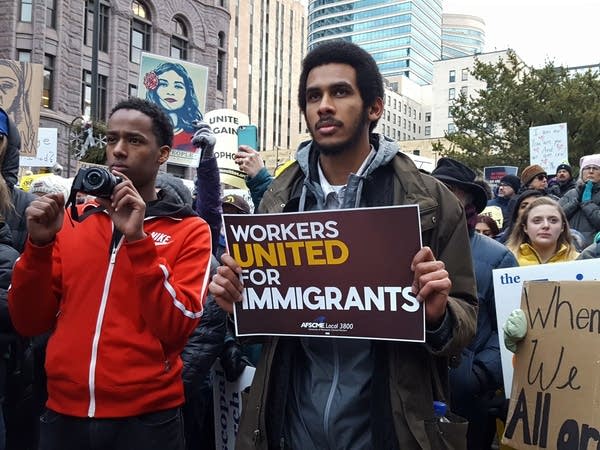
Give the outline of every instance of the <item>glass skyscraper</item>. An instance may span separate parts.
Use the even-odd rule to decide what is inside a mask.
[[[483,52],[485,41],[485,25],[484,20],[476,16],[457,14],[443,14],[442,23],[442,59],[447,59],[475,55]]]
[[[332,39],[346,39],[359,45],[373,55],[384,77],[406,76],[421,85],[431,83],[433,76],[433,61],[441,59],[442,0],[359,0],[355,1],[323,0],[310,0],[308,10],[308,44],[309,50],[320,43]]]

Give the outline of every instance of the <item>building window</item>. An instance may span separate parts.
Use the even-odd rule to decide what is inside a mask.
[[[21,0],[20,7],[20,21],[23,22],[31,22],[32,20],[32,9],[33,5],[32,4],[33,0]]]
[[[454,100],[455,98],[455,88],[449,88],[448,95],[448,99],[450,100]]]
[[[468,87],[466,86],[462,86],[460,90],[461,95],[462,95],[466,96],[468,92]]]
[[[448,126],[448,133],[454,133],[456,130],[455,124],[453,123],[449,123]]]
[[[131,6],[134,17],[131,22],[130,49],[130,61],[139,64],[142,51],[150,51],[151,37],[151,20],[149,12],[145,5],[137,1],[133,1]]]
[[[108,52],[108,42],[109,16],[110,6],[104,3],[100,0],[99,23],[98,50],[104,52]],[[93,43],[93,36],[94,0],[86,0],[86,13],[84,19],[84,45],[92,47]]]
[[[82,77],[82,96],[81,94],[82,102],[81,106],[82,114],[86,117],[91,117],[92,78],[92,75],[90,71],[84,70]],[[108,78],[105,76],[98,74],[97,99],[98,104],[97,109],[97,115],[96,119],[101,120],[105,120],[106,118],[107,92]]]
[[[56,0],[46,0],[46,27],[54,29],[56,29]]]
[[[462,81],[466,81],[468,80],[469,70],[467,68],[463,68],[461,74],[461,79]]]
[[[51,55],[46,54],[44,58],[44,69],[43,86],[41,106],[45,108],[52,109],[53,101],[53,87],[54,79],[55,57]]]
[[[221,31],[218,35],[218,42],[217,65],[217,90],[223,91],[224,85],[224,75],[226,60],[226,44],[225,33]]]
[[[425,136],[430,136],[431,134],[431,126],[425,126],[424,132]]]
[[[448,109],[448,118],[451,118],[452,116],[452,111],[451,113],[452,107],[453,106],[449,106]]]
[[[425,122],[431,122],[431,113],[429,112],[427,113],[425,113]]]
[[[129,84],[128,89],[128,96],[131,97],[136,97],[138,96],[138,92],[137,85],[131,84]]]
[[[456,80],[456,71],[454,70],[450,70],[449,73],[449,82],[455,82]]]
[[[29,50],[17,50],[17,58],[19,62],[31,62],[31,51]]]
[[[171,45],[170,56],[177,59],[184,60],[188,60],[188,34],[187,29],[182,20],[177,18],[173,18],[171,22]]]

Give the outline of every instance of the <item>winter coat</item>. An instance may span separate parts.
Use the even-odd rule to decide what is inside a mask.
[[[274,179],[264,166],[254,177],[245,177],[246,184],[250,192],[255,209],[257,209],[264,194]]]
[[[561,198],[570,190],[576,187],[576,179],[571,178],[565,182],[557,181],[550,181],[548,189],[548,193],[552,194],[559,198]]]
[[[450,385],[453,411],[469,420],[469,448],[480,449],[484,448],[485,423],[488,413],[489,402],[497,390],[503,386],[501,361],[499,344],[492,270],[518,266],[517,261],[511,252],[503,245],[479,233],[472,233],[470,241],[477,286],[479,305],[476,336],[463,351],[460,366],[450,370]]]
[[[326,370],[330,370],[334,360],[328,361],[328,356],[341,357],[338,353],[330,354],[329,347],[337,345],[363,352],[366,346],[372,353],[372,372],[362,372],[360,367],[345,373],[346,378],[364,383],[364,376],[371,377],[367,394],[371,405],[358,412],[353,404],[356,392],[352,383],[337,385],[329,412],[333,418],[341,402],[357,413],[343,420],[346,432],[326,436],[325,445],[333,439],[337,448],[358,448],[358,438],[366,448],[384,449],[431,449],[424,421],[433,418],[433,400],[448,395],[433,388],[433,380],[447,388],[447,369],[449,362],[457,364],[460,353],[475,334],[477,302],[464,211],[456,199],[444,185],[428,175],[421,174],[409,158],[400,153],[394,144],[375,135],[374,145],[377,151],[366,171],[361,176],[350,174],[342,207],[370,207],[419,203],[423,245],[430,246],[437,258],[443,260],[453,281],[443,325],[437,330],[427,330],[426,344],[401,342],[330,339],[319,348],[318,341],[314,343],[315,355]],[[292,375],[304,344],[301,338],[269,337],[266,341],[243,412],[236,444],[237,449],[263,449],[288,448],[284,436],[286,413],[285,403],[291,394]],[[298,160],[277,177],[264,194],[258,213],[274,213],[323,209],[323,195],[316,175],[317,153],[308,142],[298,152]],[[356,422],[364,423],[365,418],[370,425],[368,441],[357,435]],[[312,400],[321,403],[320,390],[308,391]],[[320,439],[321,423],[309,425],[319,432],[310,438]],[[338,360],[340,364],[349,365],[355,356],[352,351],[347,357],[350,361]]]
[[[582,181],[579,181],[576,187],[567,192],[559,201],[559,203],[563,209],[569,222],[570,227],[578,231],[584,236],[585,240],[583,248],[591,244],[595,235],[600,229],[600,183],[595,183],[592,188],[592,196],[591,201],[583,202],[581,200],[585,185]]]
[[[529,243],[525,243],[520,245],[516,254],[515,255],[520,266],[537,265],[542,263],[535,249]],[[571,252],[569,252],[569,247],[563,243],[560,248],[546,263],[565,262],[571,261],[577,259],[579,253],[573,248]]]
[[[203,301],[207,291],[210,259],[210,236],[208,226],[191,209],[177,204],[161,190],[158,199],[147,204],[144,225],[146,238],[127,243],[122,235],[114,230],[114,225],[108,214],[98,211],[77,224],[66,213],[64,223],[53,243],[39,248],[28,241],[24,253],[14,267],[12,285],[9,291],[9,307],[14,326],[22,335],[33,336],[54,329],[47,346],[46,367],[48,382],[48,407],[60,413],[78,417],[128,417],[179,406],[184,403],[181,353],[201,314]]]

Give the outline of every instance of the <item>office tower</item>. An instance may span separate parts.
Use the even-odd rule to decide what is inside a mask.
[[[433,61],[441,58],[442,0],[358,0],[354,1],[310,0],[308,4],[308,45],[309,49],[323,41],[339,38],[348,40],[359,45],[373,55],[383,75],[388,78],[403,75],[421,85],[432,83],[433,76]]]
[[[297,93],[301,64],[306,48],[306,9],[299,1],[291,0],[256,1],[250,0],[231,0],[229,4],[231,17],[229,50],[230,62],[227,102],[227,107],[248,114],[251,123],[257,124],[259,132],[259,151],[273,151],[279,156],[287,158],[290,150],[296,148],[305,129],[298,107]]]
[[[482,53],[484,49],[485,39],[485,22],[480,18],[475,16],[459,14],[442,14],[442,59],[446,59],[467,56]]]

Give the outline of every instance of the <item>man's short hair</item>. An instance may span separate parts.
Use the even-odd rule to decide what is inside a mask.
[[[136,110],[148,116],[152,121],[152,129],[158,144],[161,147],[165,145],[172,147],[173,141],[173,127],[169,118],[163,110],[157,105],[151,102],[136,97],[132,97],[119,103],[110,111],[109,118],[118,110],[125,109]]]
[[[384,99],[383,79],[375,61],[369,53],[355,44],[341,39],[327,41],[320,44],[307,54],[303,61],[303,66],[299,83],[298,100],[301,111],[306,112],[306,90],[308,74],[313,68],[332,63],[348,64],[355,69],[358,88],[365,107],[373,105],[377,97]],[[371,131],[375,126],[377,122],[371,122]]]

